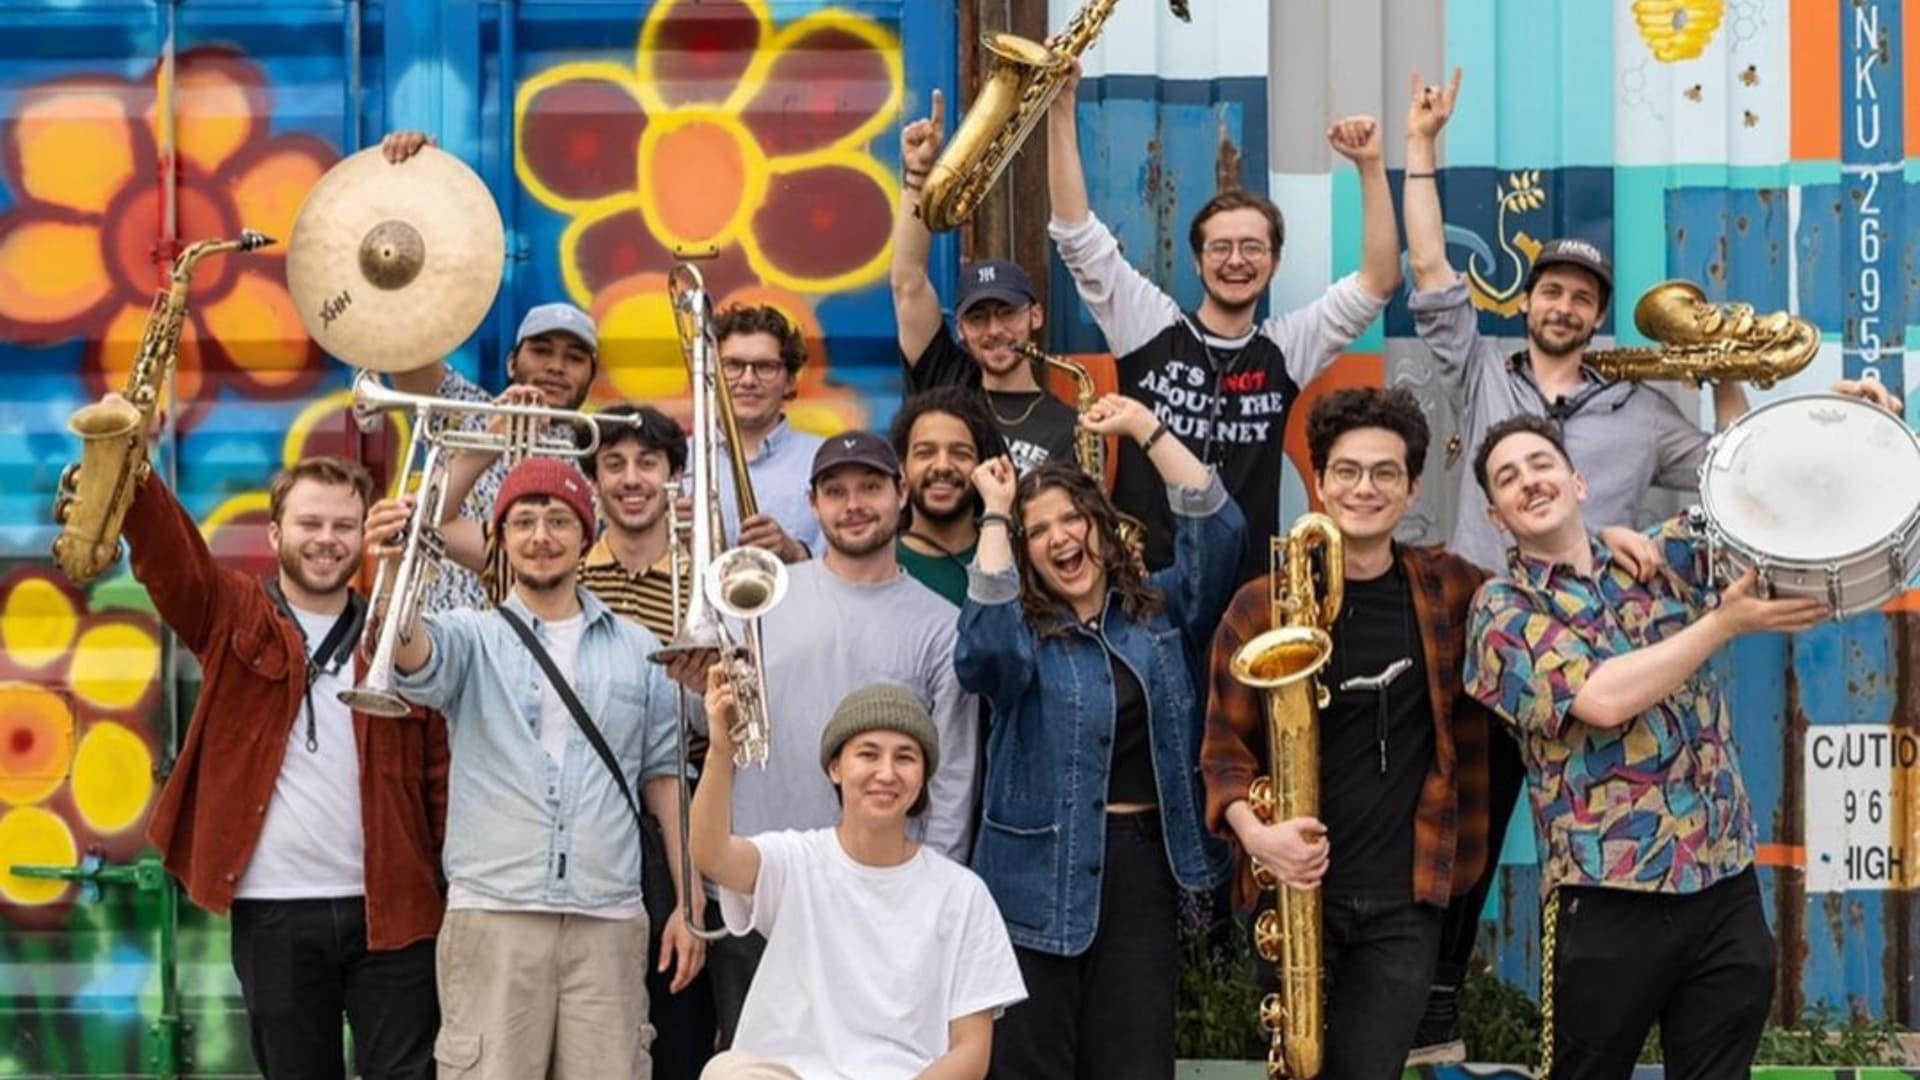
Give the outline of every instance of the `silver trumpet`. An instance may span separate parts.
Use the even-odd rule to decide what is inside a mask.
[[[789,574],[776,555],[759,548],[743,546],[722,550],[716,441],[723,436],[731,448],[741,445],[729,390],[719,371],[710,300],[698,269],[682,262],[669,273],[669,288],[677,331],[689,371],[692,400],[689,464],[691,513],[684,520],[673,503],[670,546],[675,632],[673,639],[650,654],[654,662],[667,663],[681,656],[710,653],[726,662],[735,703],[736,723],[730,732],[736,766],[766,765],[770,732],[759,619],[783,599]],[[689,742],[701,708],[688,694],[681,695],[680,782],[682,881],[694,881],[689,841]],[[729,454],[741,520],[757,514],[757,506],[742,455]],[[689,885],[682,915],[693,934],[712,941],[727,932],[701,930],[692,911],[696,891]],[[743,642],[736,645],[725,618],[741,622]]]
[[[360,371],[352,385],[352,414],[362,430],[373,430],[386,412],[410,413],[411,433],[395,491],[403,493],[415,488],[416,504],[397,558],[382,558],[377,572],[361,647],[372,651],[364,679],[338,697],[352,709],[377,716],[405,716],[411,706],[392,688],[395,650],[417,618],[428,587],[445,559],[446,543],[440,527],[445,515],[449,469],[454,453],[465,451],[499,453],[511,466],[532,455],[586,457],[598,450],[601,423],[639,423],[635,417],[594,417],[584,413],[544,407],[460,401],[401,392],[388,387],[372,372]],[[461,426],[471,417],[504,418],[503,432]]]

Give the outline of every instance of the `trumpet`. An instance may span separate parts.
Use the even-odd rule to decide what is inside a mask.
[[[406,716],[411,706],[392,688],[394,655],[408,628],[416,623],[426,591],[445,558],[446,546],[440,524],[444,519],[452,454],[463,450],[501,454],[510,467],[531,455],[586,457],[598,450],[602,423],[639,424],[636,417],[591,418],[587,414],[545,407],[469,402],[401,392],[388,387],[372,372],[360,371],[352,386],[352,414],[362,430],[371,430],[388,411],[411,413],[411,434],[395,490],[404,493],[417,482],[416,503],[398,558],[381,559],[368,609],[374,613],[363,632],[362,648],[372,651],[364,679],[354,687],[340,692],[339,699],[354,710],[385,717]],[[504,417],[504,432],[464,429],[458,422],[473,416]],[[564,425],[585,437],[561,438],[552,431],[554,425]]]

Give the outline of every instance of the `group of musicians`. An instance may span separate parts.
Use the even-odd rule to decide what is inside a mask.
[[[928,277],[929,234],[910,208],[943,142],[940,112],[902,130],[903,189],[890,275],[910,395],[888,434],[807,435],[784,417],[806,350],[797,329],[770,307],[719,312],[714,331],[739,445],[640,403],[603,411],[584,459],[460,452],[438,531],[446,548],[424,610],[375,610],[352,585],[365,557],[390,560],[427,510],[412,493],[384,499],[357,463],[312,457],[273,479],[269,533],[279,570],[263,583],[222,567],[156,473],[143,482],[125,526],[134,572],[206,677],[150,833],[195,904],[228,915],[256,1060],[267,1077],[342,1077],[344,1012],[358,1075],[373,1078],[1170,1077],[1174,1068],[1178,895],[1233,881],[1244,913],[1263,903],[1252,870],[1324,898],[1325,1077],[1385,1080],[1415,1060],[1459,1060],[1458,1000],[1504,829],[1524,781],[1541,845],[1551,1075],[1624,1078],[1657,1022],[1668,1067],[1697,1078],[1745,1076],[1772,1000],[1774,952],[1753,870],[1755,828],[1712,655],[1739,634],[1807,628],[1829,614],[1818,601],[1761,598],[1751,575],[1717,587],[1684,520],[1639,535],[1626,527],[1648,486],[1690,488],[1708,436],[1658,391],[1600,379],[1582,358],[1614,295],[1607,256],[1580,239],[1543,245],[1526,280],[1526,346],[1511,353],[1480,337],[1464,283],[1448,263],[1433,148],[1460,91],[1413,82],[1402,198],[1415,319],[1469,448],[1452,543],[1421,548],[1394,539],[1426,475],[1430,425],[1406,390],[1350,389],[1324,395],[1305,418],[1314,492],[1344,540],[1319,725],[1319,814],[1263,821],[1248,795],[1269,754],[1262,693],[1232,675],[1232,657],[1275,622],[1269,566],[1290,408],[1402,287],[1400,241],[1376,119],[1345,118],[1326,137],[1359,170],[1363,215],[1359,268],[1306,307],[1257,320],[1285,243],[1281,211],[1254,192],[1222,191],[1193,217],[1189,243],[1203,293],[1187,307],[1133,269],[1088,203],[1069,85],[1048,113],[1050,236],[1117,361],[1119,390],[1076,412],[1047,393],[1021,347],[1042,342],[1042,316],[1023,268],[997,260],[964,267],[949,328]],[[743,460],[763,512],[725,520],[727,542],[765,549],[787,566],[786,595],[758,624],[767,767],[735,767],[744,729],[738,654],[647,659],[675,634],[693,587],[672,570],[690,443]],[[599,336],[584,311],[549,303],[526,313],[496,399],[428,357],[395,388],[455,400],[578,410],[600,372]],[[374,717],[340,702],[370,661],[353,646],[395,618],[394,686],[412,712]],[[1086,432],[1119,446],[1112,491],[1079,460]],[[1722,425],[1747,408],[1740,385],[1713,387]],[[385,144],[396,171],[425,140],[401,134]],[[1871,381],[1835,388],[1898,409]],[[689,715],[705,751],[683,762]]]

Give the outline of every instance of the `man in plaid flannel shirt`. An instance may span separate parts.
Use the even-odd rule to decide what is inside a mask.
[[[1438,953],[1443,912],[1454,893],[1475,881],[1487,857],[1486,757],[1491,717],[1460,685],[1468,606],[1486,573],[1440,548],[1395,544],[1393,534],[1417,496],[1430,434],[1417,401],[1405,390],[1340,390],[1317,401],[1307,420],[1311,462],[1319,496],[1344,538],[1344,605],[1331,633],[1334,653],[1319,677],[1332,699],[1320,713],[1321,815],[1263,825],[1247,805],[1248,785],[1267,768],[1264,695],[1234,679],[1229,662],[1240,646],[1271,627],[1268,576],[1241,587],[1216,633],[1210,658],[1211,688],[1202,756],[1209,826],[1240,853],[1234,896],[1242,911],[1273,900],[1255,896],[1250,861],[1255,859],[1290,887],[1322,890],[1328,1026],[1323,1080],[1385,1080],[1399,1076],[1422,1014]]]

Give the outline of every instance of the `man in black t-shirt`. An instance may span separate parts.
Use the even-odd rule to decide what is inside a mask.
[[[932,235],[916,214],[921,188],[944,142],[942,96],[935,90],[930,117],[908,124],[902,131],[903,195],[894,230],[890,279],[908,395],[951,384],[978,389],[1021,474],[1052,458],[1073,461],[1076,418],[1074,410],[1045,390],[1046,375],[1014,350],[1036,340],[1045,320],[1028,276],[1017,264],[997,259],[966,265],[954,309],[958,340],[949,331],[927,272]]]
[[[1237,189],[1220,192],[1196,213],[1187,238],[1205,296],[1189,313],[1126,261],[1113,234],[1091,212],[1077,138],[1074,84],[1056,96],[1049,114],[1048,156],[1052,239],[1116,362],[1119,392],[1145,404],[1204,462],[1215,467],[1248,521],[1248,541],[1241,554],[1239,580],[1248,581],[1266,571],[1268,539],[1282,531],[1279,496],[1286,460],[1284,437],[1292,402],[1377,318],[1401,283],[1398,234],[1381,148],[1380,124],[1371,117],[1344,118],[1329,127],[1330,149],[1355,163],[1363,207],[1359,270],[1331,284],[1320,298],[1298,309],[1257,321],[1257,309],[1279,265],[1285,228],[1277,206],[1260,194]],[[1172,562],[1172,519],[1164,487],[1138,447],[1121,440],[1113,493],[1115,506],[1146,524],[1146,561],[1152,570]]]

